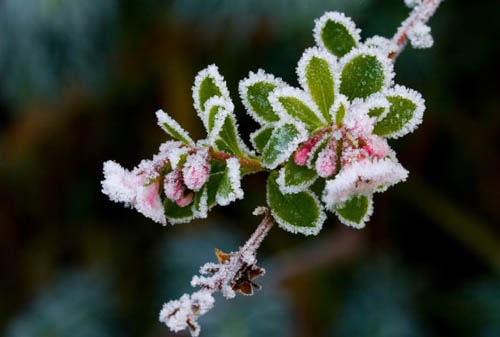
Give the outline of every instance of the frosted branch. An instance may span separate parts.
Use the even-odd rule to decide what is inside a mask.
[[[421,31],[424,26],[433,15],[443,0],[424,0],[420,3],[416,2],[411,2],[415,6],[409,16],[401,25],[392,39],[392,41],[398,48],[388,56],[392,59],[395,60],[404,49],[408,41],[409,37],[416,35],[419,36],[419,34],[414,34],[413,31],[416,28]],[[425,46],[429,46],[429,41],[430,35],[423,36],[424,40],[423,44],[420,48]],[[414,42],[418,48],[419,46],[419,41]]]
[[[264,218],[246,243],[237,252],[225,253],[216,248],[215,253],[219,263],[207,263],[200,268],[200,275],[192,276],[191,285],[202,289],[190,294],[184,294],[177,300],[173,300],[165,303],[159,315],[159,320],[164,323],[174,332],[188,329],[192,336],[198,336],[200,332],[200,326],[197,321],[198,317],[206,313],[212,308],[215,301],[212,293],[221,292],[223,296],[229,299],[235,297],[237,291],[245,295],[253,295],[253,290],[261,287],[252,281],[256,278],[264,274],[266,270],[257,266],[256,253],[261,243],[268,233],[275,221],[266,208],[258,207],[254,213],[255,215],[266,214]]]

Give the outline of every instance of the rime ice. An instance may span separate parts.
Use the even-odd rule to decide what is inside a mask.
[[[434,42],[431,33],[431,28],[427,25],[419,21],[407,32],[408,39],[409,39],[412,46],[417,49],[424,49],[432,47]]]
[[[397,161],[388,159],[374,161],[366,160],[354,163],[342,169],[335,178],[326,182],[326,186],[323,192],[323,201],[327,207],[332,208],[333,206],[341,204],[356,195],[370,195],[376,192],[380,192],[384,191],[389,187],[402,181],[406,180],[408,173]]]

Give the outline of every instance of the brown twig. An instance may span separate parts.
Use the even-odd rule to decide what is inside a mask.
[[[426,23],[432,16],[443,0],[423,0],[421,4],[414,8],[407,19],[403,21],[401,25],[398,29],[395,35],[393,36],[392,41],[397,47],[395,51],[389,55],[389,59],[395,60],[404,49],[407,43],[408,39],[407,31],[411,30],[414,25],[418,23]]]

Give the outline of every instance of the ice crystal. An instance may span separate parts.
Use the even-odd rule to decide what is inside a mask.
[[[203,289],[190,295],[185,294],[178,300],[171,301],[165,304],[159,314],[159,320],[167,325],[172,331],[177,332],[183,330],[188,329],[193,337],[199,336],[200,331],[200,327],[197,321],[198,317],[206,313],[212,308],[215,301],[210,291],[209,291]]]
[[[424,49],[432,47],[434,42],[431,33],[431,28],[423,22],[419,21],[420,22],[415,23],[412,28],[408,30],[407,35],[410,42],[413,47],[417,49]]]
[[[404,0],[406,6],[410,8],[413,8],[418,6],[422,4],[422,0]]]
[[[149,182],[147,172],[136,169],[131,172],[125,169],[115,162],[111,161],[104,162],[104,179],[102,182],[102,192],[108,196],[113,202],[121,202],[133,207],[145,216],[153,220],[162,224],[166,223],[162,204],[158,192],[158,182]]]
[[[356,195],[370,195],[376,192],[383,192],[389,187],[402,181],[406,180],[408,173],[396,160],[390,159],[383,159],[374,161],[366,160],[356,162],[348,166],[344,166],[335,178],[327,181],[323,194],[323,201],[327,207],[331,208],[336,205],[340,205]]]

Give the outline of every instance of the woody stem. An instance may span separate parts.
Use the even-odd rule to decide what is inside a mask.
[[[274,223],[274,219],[271,214],[267,211],[268,212],[264,218],[252,234],[243,247],[242,246],[238,252],[238,255],[242,255],[246,252],[251,252],[255,255],[257,250],[264,239],[267,235],[269,231]]]
[[[414,8],[407,19],[403,21],[401,25],[398,29],[395,35],[393,36],[392,41],[397,47],[396,51],[390,54],[389,57],[394,61],[404,49],[407,43],[408,38],[407,33],[415,24],[419,23],[426,23],[433,15],[443,0],[423,0],[421,4]]]

